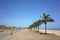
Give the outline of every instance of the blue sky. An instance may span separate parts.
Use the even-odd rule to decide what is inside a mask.
[[[41,19],[40,15],[41,16],[42,16],[44,11],[46,14],[50,14],[51,16],[55,21],[56,22],[48,23],[47,27],[48,25],[48,28],[53,28],[58,29],[59,28],[60,30],[60,1],[58,0],[0,0],[0,25],[12,26],[16,26],[19,27],[20,26],[27,27],[31,24],[37,20]],[[44,28],[44,23],[42,26],[41,24],[41,28]]]

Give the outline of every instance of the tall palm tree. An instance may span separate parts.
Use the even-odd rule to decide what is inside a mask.
[[[38,25],[38,21],[37,21],[35,22],[34,23],[34,30]]]
[[[39,27],[42,23],[41,20],[39,20],[35,22],[35,23],[36,26],[34,26],[38,28],[38,33],[39,31]]]
[[[34,29],[35,25],[34,23],[32,24],[27,28],[30,29],[32,30],[33,27]]]
[[[28,27],[28,30],[30,27],[30,29],[34,28],[35,31],[35,28],[38,28],[38,33],[39,31],[39,26],[43,23],[41,22],[43,21],[39,20],[35,22]]]
[[[32,30],[33,26],[32,28],[32,25],[31,25],[27,28]]]
[[[44,22],[45,26],[45,35],[47,31],[47,22],[54,22],[54,20],[49,16],[51,15],[47,14],[43,13],[42,22]]]
[[[39,30],[39,26],[44,23],[40,20],[38,20],[38,32]]]
[[[35,24],[38,29],[39,32],[39,22],[37,21],[36,20]]]
[[[34,29],[35,31],[35,24],[33,22],[32,26]]]

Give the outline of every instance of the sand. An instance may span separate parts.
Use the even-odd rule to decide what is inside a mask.
[[[60,36],[56,35],[52,33],[46,34],[41,34],[38,32],[26,29],[23,30],[19,32],[7,39],[8,40],[60,40]],[[40,29],[40,31],[41,31],[41,30]],[[53,32],[53,31],[52,30],[52,32]]]
[[[47,30],[47,33],[52,33],[57,35],[60,36],[60,30]],[[46,30],[41,30],[39,31],[44,33],[45,31]]]

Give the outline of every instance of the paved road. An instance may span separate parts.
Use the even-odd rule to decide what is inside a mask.
[[[10,34],[10,31],[6,31],[4,32],[0,32],[0,40],[1,40],[9,36],[10,36],[11,32]],[[24,29],[17,29],[19,30],[15,30],[13,33],[13,34],[22,30]]]

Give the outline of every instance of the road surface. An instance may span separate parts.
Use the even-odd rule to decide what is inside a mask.
[[[0,40],[1,40],[9,36],[12,36],[10,34],[12,33],[9,31],[3,31],[5,32],[0,32]],[[13,34],[14,34],[24,29],[18,29],[14,31]]]

